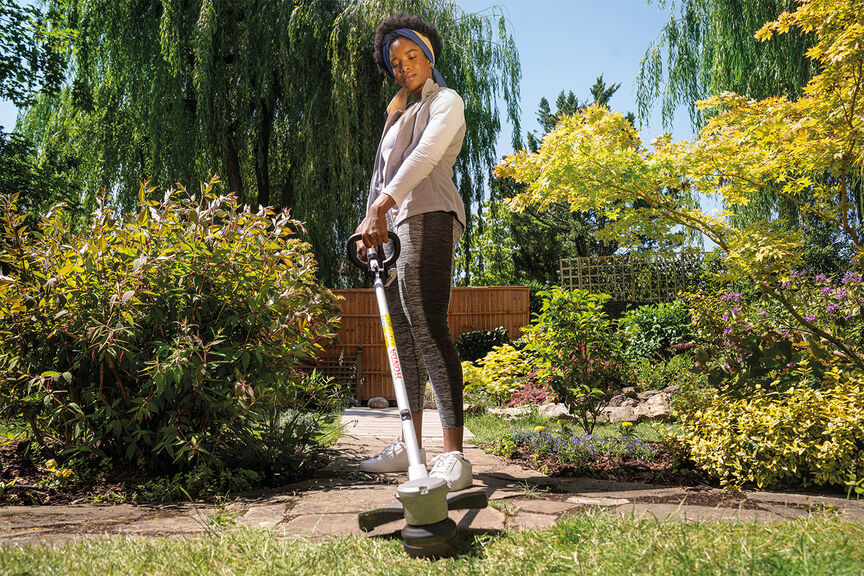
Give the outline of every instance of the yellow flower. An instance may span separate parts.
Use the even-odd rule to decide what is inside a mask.
[[[72,470],[70,469],[64,469],[58,474],[65,478],[69,478],[72,474]]]
[[[538,433],[545,431],[545,426],[538,426],[533,430]]]
[[[57,465],[56,461],[53,459],[51,459],[45,462],[45,466],[49,471],[53,471],[56,469]]]
[[[557,420],[558,425],[560,426],[564,426],[568,424],[569,422],[569,420],[565,418],[561,418]]]
[[[626,428],[634,426],[632,422],[622,422],[621,425],[622,428]]]

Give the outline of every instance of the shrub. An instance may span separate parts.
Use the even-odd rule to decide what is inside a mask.
[[[796,318],[786,307],[778,305],[775,298],[768,298],[758,292],[718,290],[687,295],[699,341],[695,354],[700,368],[707,369],[710,383],[739,389],[745,395],[757,385],[772,386],[779,389],[800,384],[794,372],[804,365],[809,372],[808,385],[818,387],[827,371],[836,364],[858,371],[863,360],[859,352],[864,330],[864,317],[862,313],[864,294],[860,274],[851,273],[837,282],[823,275],[810,276],[803,272],[789,272],[777,296],[794,304],[801,318]]]
[[[9,271],[0,282],[0,416],[25,418],[38,442],[49,452],[86,453],[133,463],[160,472],[251,462],[279,467],[303,461],[307,432],[296,417],[286,417],[286,410],[301,408],[312,393],[298,368],[300,359],[312,356],[335,334],[338,309],[333,295],[314,281],[315,263],[308,244],[296,237],[301,225],[287,214],[239,206],[234,196],[216,196],[213,182],[204,186],[198,198],[170,189],[161,201],[146,200],[154,191],[141,186],[137,213],[122,216],[100,201],[86,232],[75,236],[66,228],[61,208],[50,212],[35,231],[28,228],[14,208],[14,198],[5,198],[0,234],[7,249],[3,261]]]
[[[530,366],[526,360],[524,354],[509,344],[505,344],[496,347],[488,354],[478,361],[477,365],[467,361],[462,363],[463,377],[466,387],[470,391],[481,391],[489,395],[497,404],[501,404],[521,386],[521,378],[529,372]]]
[[[704,372],[696,369],[692,355],[688,354],[679,354],[666,361],[643,358],[627,361],[628,379],[640,390],[653,390],[662,389],[672,385],[681,388],[688,386],[703,386],[707,384],[707,378]]]
[[[454,343],[461,360],[470,362],[474,362],[484,357],[497,346],[510,343],[507,330],[503,327],[499,327],[493,330],[476,331],[464,333],[459,336]]]
[[[528,343],[525,349],[534,353],[553,377],[550,383],[558,397],[579,420],[584,430],[589,434],[593,429],[600,410],[621,387],[622,377],[622,367],[620,357],[620,345],[613,324],[603,310],[603,305],[609,297],[605,295],[595,295],[583,290],[566,291],[554,286],[551,290],[541,293],[544,299],[540,313],[530,325],[524,329]]]
[[[641,306],[626,312],[619,322],[619,329],[625,343],[625,354],[629,359],[648,358],[653,360],[668,359],[677,352],[670,346],[690,343],[693,338],[692,323],[688,309],[682,301],[676,301],[672,303],[663,303]]]
[[[514,392],[507,401],[507,406],[514,407],[526,405],[540,405],[549,403],[557,400],[555,393],[550,384],[552,377],[546,374],[542,370],[529,372],[522,381],[521,387]]]
[[[758,388],[745,399],[722,393],[700,394],[690,399],[680,413],[681,427],[677,437],[697,465],[726,484],[739,485],[751,483],[765,488],[817,485],[843,485],[847,480],[864,477],[864,377],[845,375],[836,368],[827,373],[821,391],[805,386],[780,391]]]

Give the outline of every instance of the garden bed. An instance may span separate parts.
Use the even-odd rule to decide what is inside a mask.
[[[550,477],[557,478],[568,478],[583,477],[624,482],[636,482],[656,484],[673,484],[683,486],[714,486],[718,484],[672,453],[660,442],[650,442],[651,447],[655,450],[655,458],[651,461],[623,456],[597,455],[588,461],[577,463],[563,461],[555,454],[535,454],[528,443],[518,444],[510,459],[523,466],[537,470]],[[492,445],[483,445],[484,450]]]

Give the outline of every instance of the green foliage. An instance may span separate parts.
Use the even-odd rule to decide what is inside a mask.
[[[0,195],[19,194],[20,210],[28,213],[29,223],[34,224],[58,202],[65,202],[67,206],[66,213],[76,224],[83,215],[80,208],[80,189],[68,176],[76,162],[70,158],[47,157],[39,159],[34,142],[19,133],[5,133],[0,130]]]
[[[462,362],[463,377],[467,391],[481,391],[491,397],[496,404],[502,404],[514,392],[520,388],[522,379],[531,369],[524,353],[509,344],[503,344],[495,347],[475,364],[471,362]]]
[[[558,397],[578,419],[586,432],[591,434],[600,410],[621,384],[620,342],[617,337],[614,325],[603,310],[603,305],[609,298],[605,295],[595,295],[583,290],[566,291],[554,286],[548,291],[540,293],[544,300],[540,313],[524,331],[528,343],[525,349],[537,355],[540,363],[553,377],[550,384]]]
[[[637,101],[640,117],[647,118],[651,107],[659,99],[664,125],[671,125],[675,110],[681,105],[688,106],[693,126],[699,125],[702,119],[694,102],[710,95],[730,90],[756,99],[779,95],[795,98],[801,95],[803,87],[814,73],[814,67],[804,56],[813,39],[798,31],[774,43],[761,43],[753,37],[766,21],[774,20],[784,11],[794,10],[796,3],[792,0],[764,0],[757,2],[730,3],[723,0],[686,0],[675,3],[664,0],[656,0],[661,7],[671,5],[671,18],[645,52],[637,82]]]
[[[680,388],[691,386],[707,386],[707,378],[705,372],[697,368],[692,354],[678,354],[668,360],[659,360],[642,357],[634,359],[628,359],[626,363],[628,380],[640,390],[661,390],[669,386],[676,386]]]
[[[81,184],[89,212],[100,190],[115,190],[125,213],[135,207],[134,185],[143,177],[160,186],[205,180],[216,170],[243,203],[290,208],[295,217],[306,222],[322,280],[328,287],[343,284],[344,243],[364,209],[375,151],[383,128],[385,107],[399,86],[380,77],[371,54],[375,27],[386,17],[404,10],[437,24],[445,48],[437,65],[449,83],[466,101],[465,151],[458,159],[454,170],[467,207],[483,200],[483,182],[494,159],[495,143],[501,126],[500,109],[519,132],[519,61],[508,23],[498,7],[476,14],[465,12],[448,0],[303,0],[279,3],[268,0],[140,2],[136,0],[96,0],[81,2],[52,1],[78,31],[68,58],[69,86],[53,97],[41,97],[20,122],[20,129],[36,142],[41,158],[72,157],[80,161],[70,179]]]
[[[158,472],[202,466],[231,467],[244,462],[262,469],[304,465],[310,427],[300,415],[286,416],[286,409],[302,409],[313,397],[327,394],[325,382],[308,383],[298,368],[302,359],[313,356],[335,334],[337,309],[334,296],[315,282],[315,262],[308,245],[295,236],[301,225],[287,214],[241,207],[234,196],[216,196],[211,182],[196,196],[169,189],[161,201],[147,200],[155,190],[140,186],[138,211],[125,218],[101,201],[85,233],[72,234],[60,207],[47,214],[37,229],[28,228],[14,206],[15,198],[4,198],[0,235],[6,250],[1,257],[8,274],[0,279],[0,416],[27,420],[37,441],[50,452],[87,453],[132,463]]]
[[[485,356],[497,346],[510,343],[507,330],[503,327],[499,327],[492,330],[473,331],[461,334],[456,340],[454,344],[460,357],[463,361],[475,362]]]
[[[745,398],[719,393],[692,399],[680,413],[681,427],[677,437],[696,464],[725,484],[737,485],[754,484],[760,487],[773,488],[792,486],[829,485],[843,486],[850,477],[858,478],[864,475],[864,378],[842,374],[838,369],[826,373],[826,381],[816,390],[806,385],[780,392],[759,387]]]
[[[60,89],[63,80],[64,60],[73,31],[64,28],[61,10],[55,3],[47,3],[49,8],[45,10],[30,3],[17,0],[5,0],[0,7],[0,99],[11,100],[17,107],[31,103],[38,92],[53,93]]]
[[[811,276],[803,272],[793,272],[785,276],[776,294],[793,306],[794,315],[773,298],[757,290],[742,288],[741,292],[722,289],[706,290],[686,295],[698,336],[698,345],[695,351],[699,367],[706,371],[710,382],[745,395],[757,385],[770,386],[781,389],[804,384],[818,389],[826,372],[833,366],[855,370],[854,359],[830,340],[820,337],[818,332],[825,332],[846,343],[860,342],[864,331],[862,280],[860,274],[850,273],[837,283],[824,275]],[[814,327],[815,331],[801,326],[802,320]]]
[[[679,234],[682,227],[704,234],[724,253],[724,267],[719,280],[749,283],[793,318],[794,328],[819,341],[823,340],[862,370],[864,359],[854,345],[813,320],[819,316],[806,312],[808,301],[791,297],[781,289],[791,270],[798,270],[806,253],[802,231],[788,226],[780,211],[770,209],[762,219],[736,226],[729,211],[711,215],[697,208],[698,194],[719,197],[726,207],[748,206],[767,193],[784,198],[801,213],[830,224],[834,237],[860,258],[864,251],[864,234],[861,227],[864,198],[853,195],[857,176],[864,168],[864,133],[858,127],[864,117],[864,78],[859,71],[864,45],[851,41],[848,31],[860,26],[860,7],[851,0],[800,3],[795,11],[765,24],[755,36],[763,42],[794,29],[804,34],[814,33],[814,44],[807,54],[819,68],[798,100],[776,97],[756,100],[726,91],[699,104],[713,113],[694,142],[674,142],[668,137],[657,139],[653,150],[647,151],[637,132],[623,116],[595,106],[560,121],[536,154],[521,152],[508,158],[495,169],[499,177],[511,177],[527,185],[526,191],[509,202],[514,209],[543,209],[557,202],[567,202],[573,210],[601,210],[610,220],[597,236],[619,242],[621,247],[642,248],[648,239],[664,240]],[[859,259],[848,272],[860,278],[862,264]]]
[[[662,303],[642,306],[629,310],[619,321],[619,328],[625,347],[625,355],[629,358],[667,359],[675,354],[675,350],[670,350],[670,346],[684,344],[692,342],[693,336],[689,310],[683,302],[676,301],[671,303]]]

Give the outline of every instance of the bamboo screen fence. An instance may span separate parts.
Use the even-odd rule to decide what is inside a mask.
[[[565,258],[560,260],[561,286],[570,289],[583,289],[595,293],[610,294],[612,301],[633,302],[656,302],[674,300],[680,291],[688,289],[699,275],[704,255],[700,253],[690,253],[667,257],[654,257],[647,259],[632,256],[628,254],[598,257],[585,257]]]
[[[373,289],[344,289],[332,291],[345,299],[340,304],[342,312],[341,328],[338,334],[339,345],[331,349],[329,353],[338,353],[342,349],[347,354],[354,353],[358,346],[362,348],[362,380],[358,399],[362,402],[376,396],[394,398],[380,319]],[[529,288],[520,286],[505,286],[501,287],[453,287],[449,311],[449,327],[454,340],[462,333],[480,330],[490,330],[502,326],[507,329],[512,340],[522,335],[521,329],[529,323]]]

